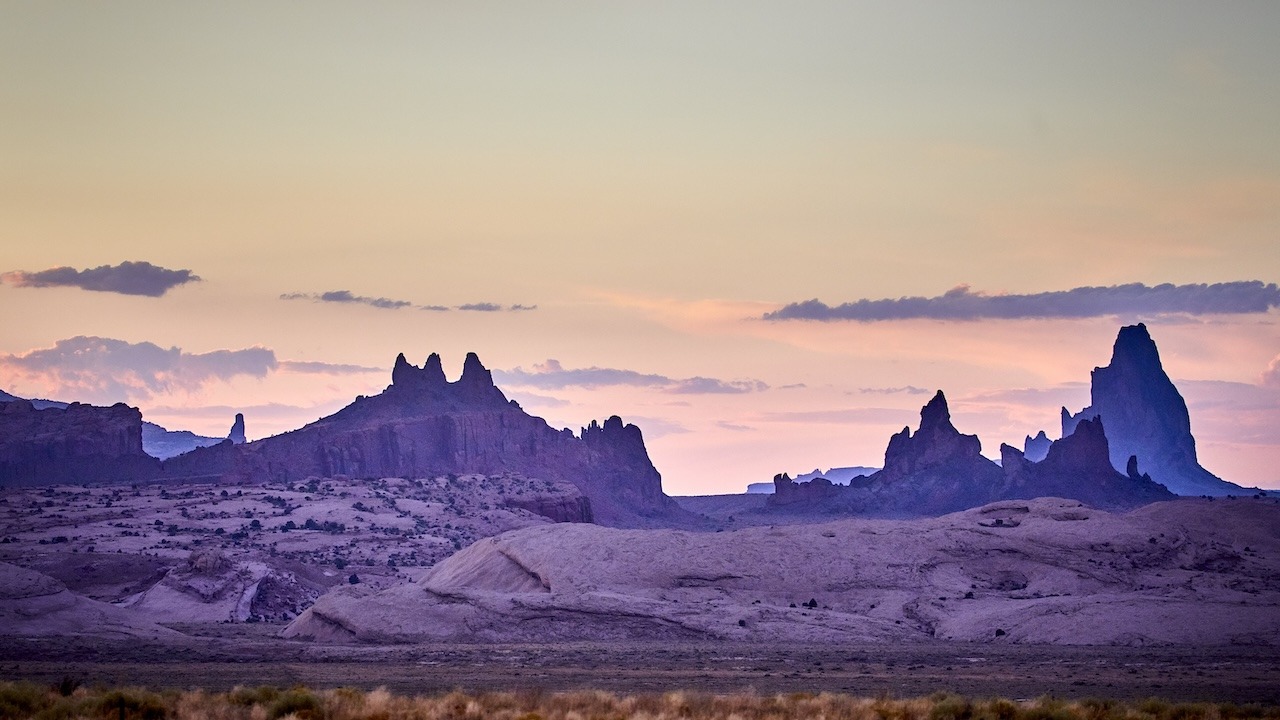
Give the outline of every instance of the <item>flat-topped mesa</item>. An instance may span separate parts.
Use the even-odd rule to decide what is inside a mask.
[[[64,408],[36,409],[31,401],[16,400],[0,404],[0,486],[149,480],[160,472],[160,462],[144,452],[142,444],[142,417],[139,410],[120,403],[107,407],[72,403]]]
[[[1093,369],[1091,376],[1091,405],[1075,415],[1062,408],[1063,437],[1069,436],[1081,420],[1099,416],[1106,422],[1109,436],[1111,465],[1118,471],[1126,469],[1128,457],[1136,455],[1155,480],[1177,493],[1187,495],[1211,494],[1216,495],[1242,492],[1243,488],[1221,480],[1200,466],[1186,403],[1163,368],[1158,350],[1144,324],[1122,327],[1114,343],[1110,365]]]
[[[884,477],[897,477],[909,475],[917,471],[957,461],[967,461],[981,456],[981,442],[977,436],[961,434],[952,424],[945,395],[940,389],[922,409],[919,430],[913,436],[908,426],[890,438],[885,455]]]

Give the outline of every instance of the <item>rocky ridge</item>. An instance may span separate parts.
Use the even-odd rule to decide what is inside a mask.
[[[1053,496],[1075,499],[1101,508],[1122,509],[1174,498],[1173,494],[1136,470],[1136,464],[1124,475],[1111,468],[1108,441],[1100,419],[1079,421],[1072,434],[1051,444],[1043,461],[1033,462],[1012,446],[1003,445],[1001,466],[983,457],[979,438],[961,433],[953,426],[945,396],[940,390],[922,409],[920,424],[914,435],[908,427],[891,437],[886,449],[884,469],[867,477],[854,479],[847,488],[820,478],[798,484],[785,475],[775,476],[775,493],[767,500],[767,507],[791,514],[801,511],[891,517],[927,516],[953,512],[1000,500]]]
[[[473,352],[467,355],[460,378],[452,383],[445,378],[439,355],[432,353],[421,368],[409,364],[402,354],[395,360],[391,385],[378,395],[358,398],[340,411],[297,430],[242,445],[227,443],[195,451],[166,462],[163,470],[169,479],[223,478],[240,482],[295,482],[310,477],[430,477],[441,474],[483,474],[518,473],[530,477],[574,483],[589,503],[589,519],[606,524],[624,526],[687,524],[694,520],[662,492],[660,475],[648,457],[640,429],[613,416],[600,425],[594,421],[576,436],[570,430],[554,430],[543,420],[526,413],[495,386],[491,374]]]

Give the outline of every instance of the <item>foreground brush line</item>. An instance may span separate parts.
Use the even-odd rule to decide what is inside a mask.
[[[1172,703],[1156,698],[1130,703],[1101,699],[1066,701],[1046,696],[1029,702],[1001,698],[976,700],[945,693],[912,699],[870,698],[831,693],[751,694],[718,695],[690,692],[627,695],[598,691],[546,693],[537,690],[470,694],[460,692],[423,696],[398,695],[381,688],[366,692],[349,688],[313,690],[307,688],[239,687],[224,693],[210,693],[200,690],[155,692],[137,688],[83,688],[69,678],[49,688],[25,682],[0,684],[0,718],[52,720],[99,718],[106,720],[274,720],[294,718],[307,720],[567,720],[644,718],[649,720],[721,718],[739,720],[805,718],[851,720],[1280,720],[1280,706],[1256,704]]]

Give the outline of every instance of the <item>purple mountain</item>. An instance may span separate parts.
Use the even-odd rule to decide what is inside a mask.
[[[1156,346],[1144,324],[1121,327],[1116,340],[1110,365],[1092,370],[1091,405],[1075,415],[1062,408],[1062,431],[1064,437],[1071,435],[1081,421],[1099,416],[1105,424],[1110,445],[1109,454],[1111,465],[1123,473],[1134,456],[1153,479],[1178,495],[1221,495],[1247,493],[1244,488],[1218,478],[1199,464],[1186,403],[1164,370]]]
[[[165,474],[170,477],[226,477],[239,480],[299,481],[311,476],[345,475],[360,478],[403,477],[413,478],[449,474],[491,474],[512,473],[575,484],[589,503],[560,519],[597,522],[618,526],[688,524],[693,519],[662,491],[661,477],[649,459],[640,429],[613,416],[601,424],[593,422],[576,436],[569,430],[557,430],[506,398],[474,352],[467,355],[460,379],[447,382],[439,355],[432,353],[421,368],[411,365],[402,354],[395,360],[391,385],[378,395],[358,398],[340,411],[297,430],[241,445],[226,442],[166,461]]]

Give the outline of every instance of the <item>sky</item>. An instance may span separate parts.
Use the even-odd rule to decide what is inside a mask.
[[[0,2],[0,389],[22,396],[134,405],[163,426],[222,436],[242,410],[251,440],[297,427],[385,387],[397,352],[419,364],[438,351],[451,378],[474,350],[510,397],[555,426],[578,428],[615,414],[639,425],[669,494],[732,493],[781,473],[880,463],[889,435],[917,422],[920,406],[942,388],[961,432],[979,434],[988,457],[1042,429],[1057,437],[1061,405],[1076,411],[1089,403],[1089,371],[1107,363],[1119,327],[1145,321],[1189,407],[1203,465],[1228,480],[1275,489],[1280,481],[1280,132],[1280,3],[1064,2],[171,3],[127,2]]]

